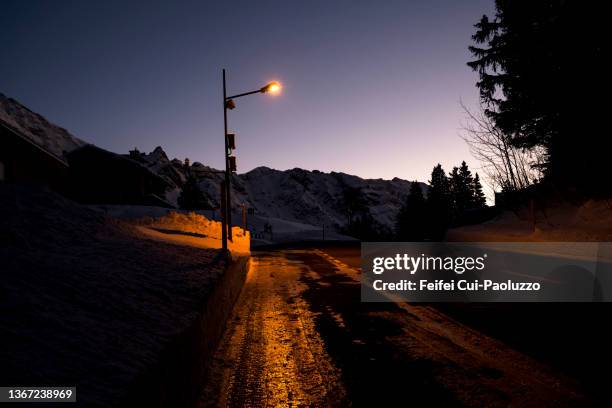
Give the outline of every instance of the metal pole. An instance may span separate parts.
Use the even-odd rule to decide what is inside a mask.
[[[222,225],[222,248],[224,255],[227,253],[227,249],[228,245],[227,240],[226,215],[226,194],[225,181],[221,181],[220,186],[220,210],[221,214],[220,214]]]
[[[223,102],[224,120],[224,124],[225,164],[225,174],[226,204],[226,218],[227,238],[232,242],[232,231],[231,208],[231,181],[229,165],[229,153],[227,136],[228,130],[227,122],[226,87],[226,82],[225,69],[223,69]]]
[[[247,213],[246,204],[243,203],[242,206],[242,218],[243,230],[246,231],[247,229]]]

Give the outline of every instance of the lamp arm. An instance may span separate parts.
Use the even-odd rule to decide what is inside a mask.
[[[261,93],[263,91],[260,89],[258,90],[252,91],[239,94],[231,96],[225,98],[226,100],[233,99],[240,97],[249,95],[257,93]]]

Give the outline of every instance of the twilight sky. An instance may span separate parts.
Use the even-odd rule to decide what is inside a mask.
[[[223,165],[223,123],[221,97],[221,68],[227,68],[229,93],[254,90],[275,79],[284,85],[281,95],[254,95],[237,100],[237,109],[229,113],[229,128],[237,133],[239,173],[263,165],[279,169],[298,168],[341,171],[365,177],[427,180],[433,166],[440,161],[447,171],[464,159],[477,168],[458,132],[464,116],[458,103],[462,99],[469,107],[477,104],[476,76],[465,64],[474,23],[484,14],[492,14],[494,0],[297,1],[93,1],[43,1],[3,0],[0,15],[0,90],[87,141],[116,152],[126,152],[134,147],[147,152],[160,144],[170,157],[188,158],[219,168]]]

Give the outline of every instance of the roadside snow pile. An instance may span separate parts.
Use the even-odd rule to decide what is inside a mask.
[[[166,215],[156,218],[150,219],[146,218],[139,221],[139,230],[149,236],[153,238],[175,243],[202,248],[221,248],[222,244],[221,237],[222,231],[221,222],[209,220],[205,216],[192,212],[185,214],[172,211]],[[227,244],[229,249],[233,254],[239,253],[241,255],[250,253],[250,238],[249,231],[244,231],[242,228],[234,226],[232,229],[233,240]]]
[[[604,200],[589,200],[580,205],[565,204],[554,207],[536,211],[532,214],[526,209],[516,212],[505,212],[496,218],[485,223],[448,230],[447,241],[496,241],[500,242],[509,241],[579,242],[586,241],[612,241],[612,201]]]
[[[29,139],[33,143],[43,148],[49,152],[60,158],[64,158],[64,153],[86,144],[85,142],[77,138],[64,129],[51,123],[42,116],[30,110],[15,100],[0,93],[0,121]]]
[[[220,222],[208,220],[205,216],[192,212],[185,214],[172,211],[166,215],[152,220],[151,225],[152,227],[167,228],[190,233],[207,237],[221,238],[221,224]],[[241,232],[242,237],[242,229]]]
[[[224,262],[216,257],[219,251],[175,245],[148,239],[127,224],[107,218],[104,213],[81,206],[54,193],[23,187],[0,184],[0,362],[0,384],[43,385],[76,385],[80,404],[91,406],[118,406],[132,385],[156,364],[161,353],[170,342],[193,324],[205,300],[223,272]]]

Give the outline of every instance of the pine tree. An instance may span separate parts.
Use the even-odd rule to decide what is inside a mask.
[[[429,182],[430,187],[428,191],[427,202],[427,217],[430,228],[430,238],[437,240],[442,239],[446,230],[449,226],[451,213],[451,198],[449,180],[440,163],[433,168]]]
[[[496,14],[492,19],[484,15],[476,25],[476,32],[472,37],[477,46],[468,47],[475,59],[467,64],[481,76],[478,83],[481,99],[488,108],[486,113],[503,133],[509,135],[513,146],[530,149],[541,145],[546,151],[545,178],[560,186],[573,186],[595,192],[609,190],[612,185],[604,175],[606,171],[608,150],[604,148],[606,141],[601,136],[607,124],[606,104],[596,102],[601,99],[601,84],[606,76],[595,67],[605,66],[607,18],[603,3],[595,5],[590,2],[574,2],[562,0],[536,1],[529,2],[506,0],[496,0]],[[568,50],[578,50],[575,57],[568,56]]]
[[[451,195],[451,201],[452,219],[456,218],[464,212],[467,206],[466,199],[469,193],[467,193],[464,185],[463,180],[459,172],[459,168],[455,166],[449,174],[449,183]]]
[[[457,199],[458,193],[461,189],[461,179],[459,175],[459,171],[458,167],[454,166],[452,170],[448,175],[449,185],[449,189],[451,201],[451,208],[453,215],[458,212],[457,207],[458,209],[458,204]]]
[[[480,180],[478,173],[476,173],[473,182],[473,189],[474,196],[473,198],[475,208],[482,208],[486,207],[486,199]]]
[[[452,201],[452,213],[453,219],[460,219],[464,214],[466,210],[476,207],[475,196],[475,191],[474,180],[468,166],[464,160],[459,167],[454,167],[452,171],[449,175],[450,186]]]
[[[440,163],[433,168],[431,175],[431,180],[429,180],[430,187],[428,193],[428,203],[434,203],[441,200],[447,200],[449,197],[449,181]]]
[[[426,215],[426,203],[421,186],[417,181],[411,182],[410,192],[398,214],[396,225],[396,234],[398,239],[406,241],[420,241],[424,239],[426,235],[426,228],[427,224]]]
[[[459,175],[461,179],[462,187],[462,194],[464,195],[462,198],[465,204],[464,208],[469,209],[475,206],[475,202],[474,197],[475,197],[474,184],[474,180],[471,172],[468,166],[463,160],[459,169]]]
[[[410,190],[409,201],[419,206],[424,206],[425,200],[421,186],[419,182],[415,181],[414,180],[411,184]]]

